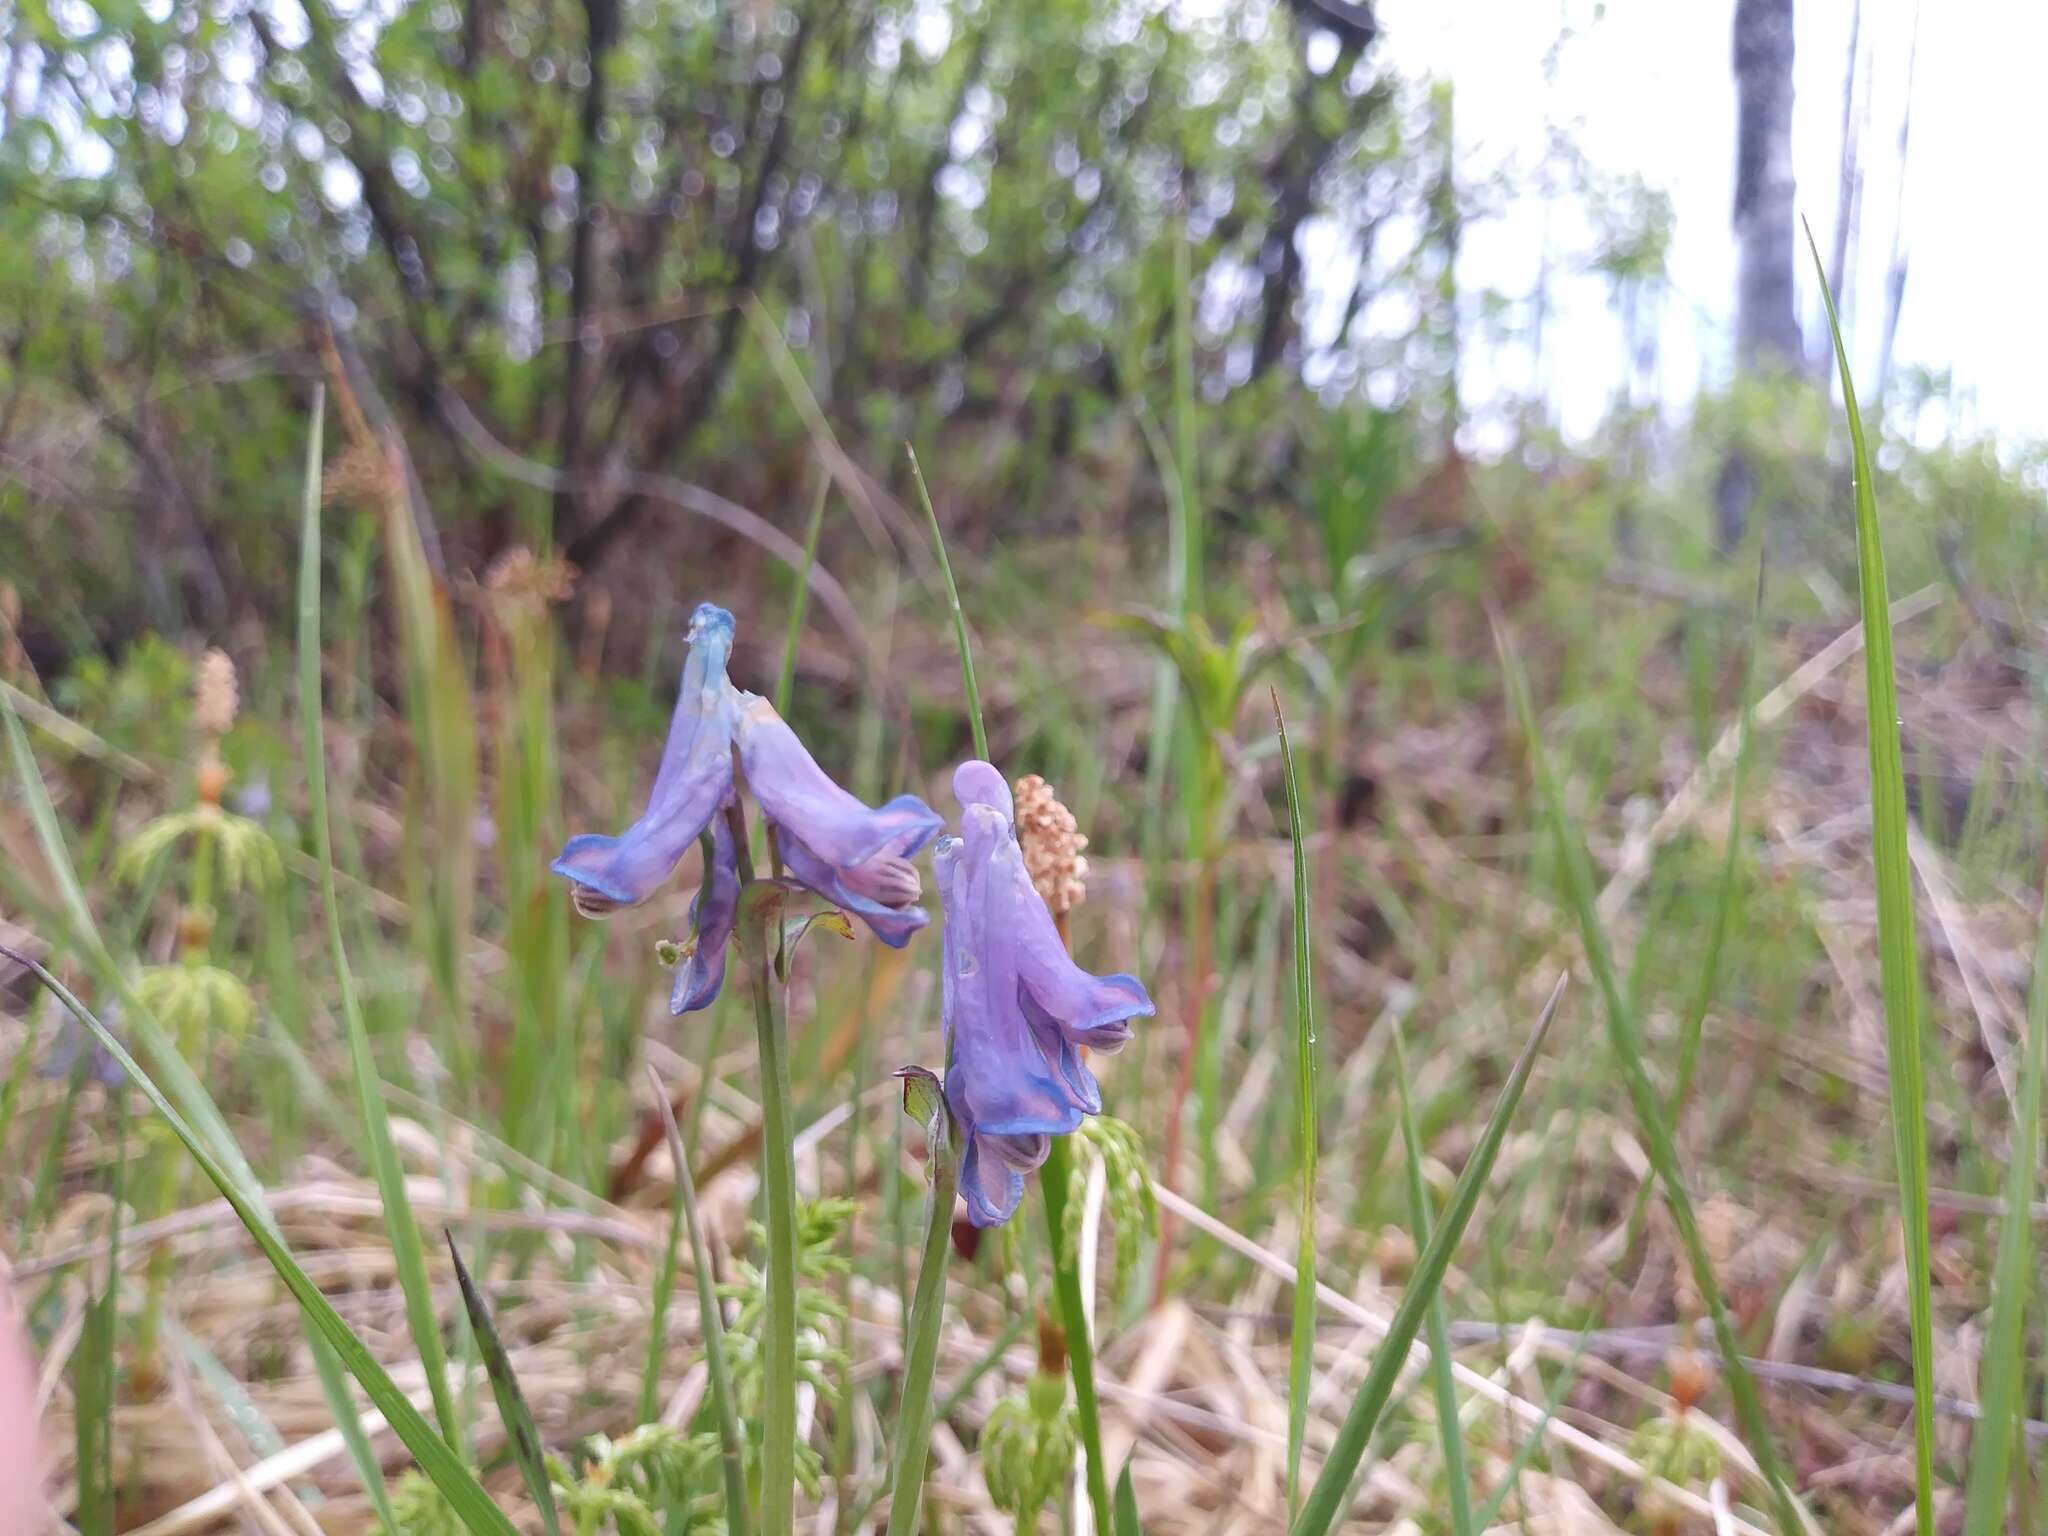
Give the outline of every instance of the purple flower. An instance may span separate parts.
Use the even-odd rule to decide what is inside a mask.
[[[595,918],[646,900],[667,881],[693,842],[710,836],[703,882],[691,908],[692,932],[672,984],[671,1013],[679,1014],[707,1007],[719,994],[740,897],[738,859],[724,810],[736,792],[734,757],[775,833],[783,861],[796,880],[838,906],[858,914],[884,942],[900,948],[929,918],[916,904],[922,888],[911,857],[941,829],[941,820],[920,799],[907,794],[873,810],[831,781],[765,699],[735,689],[726,675],[735,626],[731,613],[706,602],[693,615],[680,693],[655,783],[643,814],[620,836],[581,835],[571,839],[550,868],[571,881],[578,911]]]
[[[704,881],[691,905],[692,935],[674,972],[669,1009],[674,1016],[706,1008],[718,997],[725,974],[727,949],[736,918],[741,885],[729,823],[724,816],[714,817],[710,827],[711,856],[706,865]]]
[[[911,857],[938,833],[944,823],[919,797],[905,794],[874,810],[831,781],[766,699],[744,693],[737,734],[741,765],[748,785],[775,831],[781,856],[793,878],[841,908],[859,916],[883,943],[900,949],[930,919],[916,903],[922,886]]]
[[[1069,1133],[1101,1108],[1100,1091],[1079,1050],[1117,1051],[1130,1037],[1129,1020],[1155,1012],[1144,985],[1127,973],[1096,977],[1073,964],[1050,914],[1030,881],[1012,822],[1014,801],[1000,773],[988,763],[969,760],[955,772],[953,787],[962,809],[959,837],[941,841],[933,862],[946,920],[942,1008],[952,1061],[946,1080],[947,1100],[967,1146],[960,1183],[973,1224],[982,1228],[1007,1222],[1021,1197],[1025,1175],[1045,1160],[1052,1135]]]
[[[619,837],[586,834],[572,837],[550,869],[574,882],[573,899],[585,916],[601,916],[648,899],[668,879],[686,852],[713,819],[732,791],[732,743],[739,707],[725,672],[735,626],[731,613],[706,602],[695,609],[688,633],[689,650],[667,742],[648,803],[641,816]]]

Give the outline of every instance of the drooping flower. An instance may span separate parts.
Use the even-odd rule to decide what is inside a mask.
[[[738,853],[723,811],[738,790],[733,761],[767,817],[789,873],[801,884],[861,918],[886,943],[900,948],[929,918],[916,903],[922,888],[911,858],[942,826],[940,818],[915,796],[904,795],[875,810],[842,789],[827,776],[767,700],[734,688],[726,674],[735,625],[731,613],[706,602],[693,615],[681,688],[656,781],[641,817],[619,837],[581,835],[571,839],[551,868],[571,881],[578,911],[595,918],[646,900],[667,881],[692,844],[708,833],[711,849],[672,987],[670,1010],[677,1015],[708,1006],[720,992],[740,895]]]
[[[695,609],[687,636],[689,649],[667,741],[648,802],[641,816],[619,837],[583,834],[571,838],[550,868],[574,883],[573,900],[585,916],[600,916],[647,900],[669,877],[732,792],[732,743],[739,708],[726,672],[735,626],[730,612],[706,602]]]
[[[735,851],[728,822],[721,816],[713,818],[710,829],[712,854],[691,910],[692,933],[674,973],[670,1001],[670,1013],[677,1016],[709,1006],[720,993],[726,966],[726,954],[738,910],[740,884]]]
[[[989,763],[970,760],[955,772],[953,787],[962,809],[959,837],[942,840],[933,860],[946,919],[942,1009],[953,1062],[946,1078],[947,1099],[966,1146],[960,1186],[974,1225],[986,1227],[1007,1222],[1021,1197],[1025,1175],[1044,1162],[1052,1135],[1068,1134],[1101,1108],[1099,1087],[1080,1050],[1116,1051],[1130,1038],[1130,1020],[1155,1012],[1144,985],[1130,974],[1092,975],[1072,962],[1027,869],[1014,824],[1012,796],[1000,773]]]
[[[776,833],[782,857],[793,878],[841,908],[860,916],[882,942],[901,949],[929,917],[916,903],[922,886],[911,857],[939,832],[944,823],[918,796],[905,794],[873,810],[829,779],[766,698],[743,693],[738,738],[741,765],[748,785]]]

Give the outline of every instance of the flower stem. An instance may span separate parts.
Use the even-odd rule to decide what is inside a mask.
[[[651,1064],[648,1069],[675,1169],[677,1205],[690,1240],[710,1392],[719,1432],[726,1504],[726,1525],[730,1536],[749,1536],[742,1443],[725,1355],[723,1323],[709,1253],[697,1204],[688,1156],[665,1086]],[[652,1421],[653,1414],[643,1411],[643,1422]]]
[[[761,1080],[762,1152],[766,1242],[766,1334],[763,1361],[763,1429],[761,1527],[766,1536],[793,1536],[796,1445],[796,1262],[795,1181],[790,1081],[779,995],[771,972],[776,951],[758,911],[752,916],[743,902],[741,922],[755,925],[758,931],[740,942],[749,967]],[[752,882],[753,871],[743,815],[736,801],[727,808],[742,887]]]
[[[1066,1334],[1069,1374],[1073,1384],[1080,1434],[1084,1446],[1088,1492],[1098,1534],[1112,1530],[1107,1474],[1102,1447],[1099,1410],[1093,1370],[1093,1351],[1082,1294],[1077,1255],[1065,1239],[1065,1213],[1068,1189],[1068,1138],[1054,1135],[1038,1176],[1051,1235],[1055,1295]]]
[[[927,1462],[937,1351],[946,1287],[945,1271],[951,1249],[951,1228],[958,1180],[959,1160],[948,1137],[934,1139],[930,1211],[910,1320],[902,1399],[896,1430],[896,1459],[892,1474],[888,1536],[911,1536],[915,1533]],[[947,1114],[942,1105],[936,1113]]]

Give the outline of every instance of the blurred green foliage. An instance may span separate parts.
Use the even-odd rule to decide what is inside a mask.
[[[10,82],[0,149],[0,393],[15,470],[0,485],[0,526],[12,539],[80,518],[88,537],[22,541],[9,555],[36,584],[32,639],[73,655],[134,633],[281,607],[289,588],[279,526],[307,380],[346,377],[370,425],[399,428],[430,515],[428,561],[477,570],[506,542],[549,540],[584,567],[648,526],[658,500],[633,472],[678,472],[774,513],[793,490],[806,439],[828,428],[857,463],[889,465],[904,437],[975,446],[973,477],[944,477],[989,512],[1030,499],[1057,520],[1059,464],[1166,373],[1176,240],[1192,240],[1203,390],[1246,427],[1295,390],[1304,356],[1323,350],[1330,389],[1355,386],[1370,359],[1337,339],[1379,291],[1440,286],[1447,261],[1425,259],[1447,189],[1430,135],[1449,109],[1380,63],[1365,8],[1266,1],[1214,11],[1078,0],[1043,7],[811,0],[731,6],[634,0],[316,0],[282,8],[239,0],[35,0],[0,19]],[[1320,219],[1365,255],[1337,324],[1309,336],[1303,234]],[[1398,394],[1444,360],[1410,363],[1398,336],[1385,349]],[[1376,232],[1405,218],[1411,227],[1389,263],[1372,259]],[[815,419],[787,388],[781,345],[800,361]],[[1246,434],[1230,450],[1242,475],[1272,451]],[[1444,326],[1427,303],[1414,329]]]

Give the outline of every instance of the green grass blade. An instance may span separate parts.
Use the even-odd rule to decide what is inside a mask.
[[[0,953],[31,972],[95,1038],[151,1102],[229,1204],[299,1304],[311,1325],[356,1379],[466,1527],[478,1536],[516,1536],[515,1528],[449,1446],[413,1406],[275,1234],[266,1210],[248,1195],[127,1049],[52,973],[28,955],[1,945]]]
[[[158,1077],[225,1175],[233,1179],[248,1208],[273,1240],[279,1237],[257,1179],[211,1096],[133,987],[132,980],[108,950],[90,910],[24,729],[5,693],[0,693],[0,720],[45,861],[58,884],[73,938],[103,984],[122,1001],[124,1025],[149,1057]],[[307,1331],[322,1388],[349,1455],[385,1531],[396,1528],[384,1482],[338,1359],[308,1320]]]
[[[1524,734],[1544,811],[1560,856],[1568,903],[1576,917],[1588,964],[1602,995],[1609,1043],[1627,1087],[1638,1126],[1689,1263],[1696,1289],[1706,1302],[1741,1427],[1772,1494],[1780,1525],[1787,1534],[1807,1530],[1809,1523],[1784,1476],[1753,1379],[1746,1367],[1681,1174],[1664,1104],[1648,1069],[1637,1020],[1618,978],[1606,930],[1598,911],[1596,886],[1590,859],[1544,747],[1520,663],[1506,630],[1496,622],[1495,636],[1508,693]]]
[[[509,1357],[498,1334],[487,1302],[474,1283],[457,1247],[452,1231],[443,1230],[453,1268],[516,1464],[549,1536],[559,1536],[559,1520],[541,1438]]]
[[[1321,1471],[1291,1529],[1293,1536],[1327,1536],[1344,1509],[1352,1480],[1422,1324],[1470,1220],[1563,995],[1567,978],[1561,976],[1543,1009],[1456,1184],[1442,1220],[1424,1248],[1367,1375],[1340,1429]]]
[[[1075,1395],[1077,1424],[1084,1451],[1084,1468],[1091,1506],[1098,1531],[1110,1525],[1111,1509],[1100,1425],[1100,1409],[1093,1368],[1093,1344],[1089,1329],[1074,1244],[1065,1242],[1067,1193],[1070,1179],[1068,1137],[1052,1136],[1048,1155],[1040,1170],[1039,1181],[1051,1241],[1054,1291],[1068,1350],[1068,1368]]]
[[[1716,893],[1714,915],[1692,1002],[1681,1025],[1679,1063],[1666,1114],[1675,1134],[1689,1096],[1703,1040],[1705,1021],[1718,990],[1726,942],[1738,912],[1741,881],[1742,816],[1753,737],[1756,680],[1762,637],[1761,623],[1765,573],[1764,551],[1760,542],[1738,723],[1737,749],[1731,773],[1728,828]],[[1638,1191],[1627,1226],[1628,1246],[1632,1248],[1654,1187],[1647,1180]]]
[[[263,1460],[286,1451],[287,1444],[273,1422],[251,1396],[245,1384],[232,1374],[213,1352],[170,1317],[163,1320],[163,1335],[183,1356],[201,1385],[216,1401],[223,1417],[237,1430],[255,1456]]]
[[[832,482],[829,474],[821,476],[805,536],[802,565],[797,573],[785,638],[785,646],[774,700],[777,713],[786,717],[793,688],[799,641],[807,609],[810,579]]]
[[[41,1022],[40,1015],[32,1012],[24,1019],[25,1033],[8,1071],[4,1086],[0,1086],[0,1145],[8,1145],[7,1137],[33,1062],[37,1059]]]
[[[661,1252],[653,1287],[637,1420],[641,1424],[654,1423],[659,1411],[659,1390],[662,1366],[666,1358],[668,1316],[679,1266],[679,1252],[684,1229],[683,1190],[684,1175],[679,1171],[670,1209],[670,1227]],[[649,1072],[658,1081],[658,1075],[650,1065]],[[685,1165],[678,1159],[679,1170]]]
[[[1715,911],[1692,1004],[1682,1025],[1679,1066],[1670,1101],[1670,1121],[1675,1126],[1688,1097],[1701,1046],[1705,1020],[1719,986],[1721,962],[1739,905],[1742,816],[1754,731],[1755,689],[1761,645],[1761,624],[1765,574],[1765,557],[1760,539],[1747,653],[1743,677],[1736,753],[1731,772],[1729,822],[1717,889]]]
[[[1515,1490],[1521,1475],[1541,1448],[1548,1426],[1578,1378],[1579,1362],[1594,1329],[1590,1327],[1582,1332],[1547,1396],[1542,1412],[1527,1436],[1517,1448],[1491,1495],[1472,1518],[1474,1528],[1484,1532],[1492,1529],[1506,1500]]]
[[[2036,1177],[2044,1069],[2048,1071],[2048,891],[2044,891],[2043,920],[2037,945],[2026,1036],[2009,1152],[2006,1211],[2000,1230],[1990,1327],[1983,1345],[1978,1423],[1974,1431],[1968,1472],[1964,1536],[1996,1536],[2006,1528],[2009,1495],[2008,1472],[2024,1393],[2025,1323],[2032,1280],[2032,1201]]]
[[[1444,1305],[1440,1293],[1430,1303],[1427,1320],[1433,1386],[1447,1487],[1452,1536],[1471,1536],[1475,1528]],[[1391,1021],[1394,1070],[1407,1174],[1406,1183],[1410,1221],[1417,1243],[1427,1244],[1431,1235],[1431,1224],[1422,1173],[1422,1150],[1413,1112],[1404,1042],[1397,1018]]]
[[[115,1491],[112,1434],[117,1375],[116,1344],[119,1308],[122,1176],[126,1155],[117,1152],[110,1185],[109,1228],[104,1287],[99,1295],[89,1300],[80,1337],[72,1359],[76,1456],[75,1481],[77,1496],[76,1523],[80,1536],[113,1536],[115,1525]],[[117,1091],[110,1096],[114,1110],[114,1146],[121,1149],[126,1139],[125,1095]],[[81,1062],[92,1054],[81,1047]]]
[[[988,748],[980,696],[974,670],[970,643],[962,606],[932,499],[913,447],[906,444],[914,479],[928,524],[945,586],[962,672],[968,712],[976,754],[982,760],[989,761]]]
[[[921,1071],[917,1078],[929,1084],[930,1207],[905,1349],[902,1401],[896,1424],[888,1536],[912,1536],[916,1530],[927,1466],[938,1343],[944,1308],[947,1264],[951,1249],[951,1228],[961,1160],[953,1148],[949,1114],[936,1081]]]
[[[1119,1476],[1114,1493],[1112,1536],[1143,1536],[1133,1482],[1131,1464],[1127,1460]]]
[[[1891,1106],[1907,1264],[1914,1397],[1916,1515],[1920,1531],[1933,1531],[1934,1382],[1926,1121],[1919,1010],[1919,978],[1907,830],[1907,815],[1888,583],[1872,480],[1872,467],[1832,294],[1809,227],[1807,234],[1827,312],[1852,447],[1859,590],[1864,636],[1872,827]]]
[[[1183,522],[1181,544],[1184,562],[1181,590],[1187,611],[1201,611],[1205,545],[1198,476],[1198,423],[1194,371],[1192,246],[1185,224],[1174,231],[1173,417],[1176,467],[1180,483]]]
[[[447,1379],[446,1354],[417,1224],[408,1199],[361,1008],[342,936],[328,809],[323,732],[320,658],[321,550],[320,501],[324,395],[316,391],[305,464],[298,598],[298,665],[308,811],[320,873],[320,889],[332,962],[335,967],[360,1113],[410,1328],[423,1365],[441,1431],[450,1446],[461,1447],[461,1425]]]
[[[1300,1192],[1298,1237],[1290,1351],[1287,1490],[1290,1520],[1298,1511],[1300,1466],[1314,1358],[1317,1258],[1316,1183],[1318,1143],[1315,1021],[1311,953],[1309,884],[1301,801],[1295,766],[1277,691],[1271,693],[1283,764],[1292,857],[1293,891],[1293,955],[1296,1032],[1296,1143]],[[1457,1536],[1468,1536],[1461,1526]]]
[[[651,1064],[647,1071],[655,1091],[676,1176],[679,1211],[690,1241],[707,1370],[709,1392],[720,1438],[728,1536],[748,1536],[750,1526],[742,1445],[724,1342],[724,1325],[708,1248],[698,1210],[691,1168],[669,1095]]]

